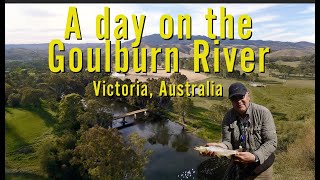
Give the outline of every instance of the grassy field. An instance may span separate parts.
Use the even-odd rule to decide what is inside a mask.
[[[243,82],[248,87],[252,101],[265,106],[272,112],[276,125],[278,137],[278,146],[276,154],[276,160],[274,165],[275,179],[314,179],[315,164],[314,160],[315,156],[315,135],[314,131],[315,127],[315,80],[287,80],[285,81],[274,78],[267,77],[262,79],[267,86],[264,88],[248,86],[248,82]],[[25,178],[30,176],[30,179],[38,179],[41,174],[39,159],[37,155],[37,150],[45,140],[53,136],[51,133],[54,122],[51,114],[44,110],[38,110],[15,108],[5,108],[5,156],[6,178],[12,175],[14,179],[20,175]],[[212,108],[220,105],[232,107],[227,97],[229,85],[238,80],[220,78],[220,77],[209,76],[207,79],[202,79],[194,83],[203,83],[206,81],[214,81],[215,85],[220,84],[223,86],[223,97],[191,97],[194,105],[190,116],[186,118],[186,129],[209,142],[215,142],[220,140],[221,136],[221,117],[225,112],[225,110]],[[181,121],[176,113],[169,111],[170,119],[177,122]],[[221,116],[212,117],[217,114]]]
[[[296,61],[292,62],[283,61],[279,60],[281,61],[277,61],[276,64],[285,65],[293,67],[298,67],[300,63],[301,65],[301,62],[300,61]]]
[[[276,125],[278,137],[278,147],[276,153],[277,158],[274,167],[275,179],[314,179],[315,164],[314,160],[315,154],[315,136],[314,131],[315,127],[314,123],[315,119],[315,84],[314,80],[289,80],[285,81],[267,78],[265,80],[267,87],[249,87],[247,82],[243,82],[248,87],[252,102],[266,106],[272,112]],[[194,108],[187,120],[186,128],[190,131],[210,142],[219,141],[221,137],[220,129],[221,119],[215,119],[210,116],[210,111],[216,111],[209,108],[213,105],[225,104],[230,104],[227,99],[228,95],[228,86],[237,80],[223,79],[216,77],[212,77],[198,82],[199,83],[208,80],[215,81],[215,84],[223,84],[224,98],[214,97],[209,98],[205,97],[192,97]],[[178,116],[172,116],[176,121],[180,121]]]
[[[51,136],[52,126],[53,123],[49,114],[42,110],[29,110],[18,108],[5,108],[5,161],[6,171],[9,173],[20,173],[35,174],[41,174],[39,160],[36,152],[37,150],[44,140]]]
[[[277,158],[275,164],[275,179],[286,179],[290,178],[299,179],[314,179],[315,161],[314,162],[315,154],[315,135],[314,131],[315,127],[315,96],[314,81],[310,80],[299,81],[297,80],[290,80],[282,85],[272,85],[266,88],[251,88],[253,97],[253,101],[264,105],[270,109],[274,117],[278,135],[278,139]]]

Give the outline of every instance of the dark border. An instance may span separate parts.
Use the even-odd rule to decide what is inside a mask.
[[[320,70],[319,62],[317,63],[316,61],[315,66],[315,179],[320,179],[319,162],[319,143],[318,145],[319,137],[319,127],[320,123],[317,120],[317,116],[319,119],[319,113],[318,108],[319,110],[319,105],[317,105],[317,102],[319,102],[319,94],[318,90],[320,89],[319,86],[319,81],[317,77],[319,74],[318,70]],[[319,51],[317,51],[319,48],[319,46],[317,42],[317,39],[319,39],[319,34],[318,36],[317,32],[319,33],[320,30],[319,25],[317,27],[316,23],[318,18],[319,20],[319,10],[318,12],[316,8],[315,17],[315,41],[315,61],[319,55]],[[319,0],[316,4],[315,2],[315,7],[319,7]]]
[[[2,44],[2,53],[0,54],[1,64],[2,64],[1,69],[1,75],[2,85],[0,85],[0,91],[2,95],[0,101],[3,108],[1,108],[1,113],[3,116],[2,121],[0,126],[1,140],[2,141],[1,144],[1,164],[3,164],[3,166],[1,170],[1,174],[3,177],[4,180],[5,178],[5,33],[3,33],[2,36],[4,38],[1,38]],[[5,8],[3,8],[3,10],[4,16],[5,18]]]

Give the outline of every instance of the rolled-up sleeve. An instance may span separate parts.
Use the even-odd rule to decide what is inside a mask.
[[[261,165],[273,152],[275,152],[277,145],[277,138],[276,129],[272,114],[271,113],[268,109],[264,109],[263,113],[261,113],[262,122],[261,131],[262,145],[253,153],[258,156]]]

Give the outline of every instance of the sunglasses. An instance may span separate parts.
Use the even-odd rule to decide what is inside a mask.
[[[233,96],[229,99],[232,101],[237,101],[241,100],[246,96],[244,95],[237,95]]]

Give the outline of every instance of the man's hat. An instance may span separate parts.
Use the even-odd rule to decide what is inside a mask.
[[[242,95],[244,96],[248,91],[246,87],[241,83],[237,82],[238,83],[234,83],[230,85],[229,90],[229,99],[234,96],[237,95]]]

